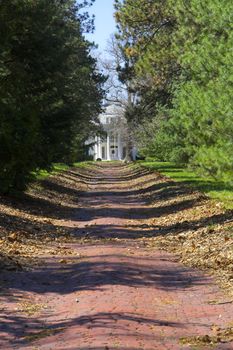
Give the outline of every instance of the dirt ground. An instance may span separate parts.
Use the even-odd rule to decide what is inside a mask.
[[[133,165],[98,163],[85,168],[75,168],[33,184],[25,194],[17,198],[2,197],[0,208],[0,268],[0,349],[61,350],[129,350],[218,349],[233,350],[233,245],[232,212],[224,210],[221,204],[210,200],[198,192],[180,185],[161,175]]]

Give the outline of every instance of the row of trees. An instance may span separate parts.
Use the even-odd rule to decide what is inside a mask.
[[[202,172],[226,180],[232,179],[233,169],[233,52],[233,2],[228,0],[151,0],[115,0],[116,11],[115,15],[118,25],[117,41],[119,46],[126,55],[125,63],[119,67],[120,75],[131,88],[131,92],[136,96],[137,103],[129,104],[127,112],[128,121],[134,122],[136,129],[136,136],[140,147],[144,154],[154,156],[161,160],[169,160],[190,165],[197,168]]]
[[[101,108],[101,101],[103,97],[103,85],[105,78],[96,71],[96,60],[91,57],[90,52],[92,45],[84,39],[84,32],[93,30],[93,21],[83,9],[93,1],[57,0],[0,0],[0,191],[7,192],[12,188],[23,189],[30,179],[32,172],[41,168],[49,169],[54,161],[72,162],[76,160],[84,139],[90,134]]]

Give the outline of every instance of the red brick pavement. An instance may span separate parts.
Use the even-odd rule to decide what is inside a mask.
[[[10,288],[8,296],[3,295],[4,309],[2,313],[0,331],[0,349],[35,350],[157,350],[201,349],[201,347],[184,346],[180,344],[179,339],[186,336],[211,334],[211,325],[224,327],[233,322],[233,304],[208,304],[212,300],[221,300],[225,298],[213,279],[199,271],[185,267],[176,261],[175,257],[170,254],[146,248],[136,241],[128,239],[111,242],[103,240],[96,244],[73,245],[74,250],[83,254],[83,259],[62,265],[55,258],[47,260],[46,266],[29,272],[14,273],[1,276],[1,281],[7,283]],[[117,184],[121,175],[119,170],[113,174],[108,168],[103,170],[90,186],[91,196],[84,196],[82,202],[83,208],[73,224],[90,234],[94,233],[104,237],[120,235],[126,236],[126,222],[128,218],[126,208],[133,208],[131,217],[141,208],[145,208],[145,203],[125,197],[123,201],[116,193],[110,193]],[[47,306],[36,316],[28,317],[16,310],[17,302],[22,297]],[[233,349],[233,343],[217,344],[214,349],[223,350]],[[42,331],[40,339],[24,337]],[[98,178],[107,183],[96,185]],[[211,346],[204,349],[213,349]]]

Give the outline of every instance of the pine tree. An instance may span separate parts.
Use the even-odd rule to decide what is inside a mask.
[[[119,26],[119,45],[123,46],[131,62],[134,79],[138,83],[133,86],[140,97],[137,105],[131,113],[139,125],[137,132],[142,142],[146,143],[147,147],[143,147],[144,152],[161,159],[172,160],[199,168],[201,172],[226,180],[232,179],[233,169],[233,157],[232,153],[233,141],[232,95],[233,59],[233,32],[232,28],[233,4],[227,0],[191,0],[187,2],[182,0],[159,0],[147,1],[117,0],[116,5],[116,16]]]
[[[0,187],[2,191],[7,192],[12,188],[23,189],[30,179],[32,171],[41,168],[50,168],[54,160],[70,160],[74,158],[77,136],[82,134],[83,124],[91,126],[101,109],[101,100],[103,96],[102,84],[104,79],[96,70],[96,62],[90,55],[91,45],[83,37],[84,28],[90,30],[92,26],[92,21],[87,14],[79,15],[79,9],[86,5],[87,1],[77,3],[72,0],[66,1],[48,0],[2,0],[0,11],[0,133]]]

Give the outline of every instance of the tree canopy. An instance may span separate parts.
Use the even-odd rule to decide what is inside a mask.
[[[77,157],[78,149],[92,129],[101,109],[101,100],[104,94],[102,87],[105,78],[97,72],[95,59],[90,54],[92,45],[84,39],[84,31],[89,31],[93,29],[93,20],[89,17],[87,12],[79,11],[92,2],[84,1],[64,0],[1,0],[0,5],[0,190],[6,192],[13,188],[21,189],[26,185],[30,178],[32,172],[40,168],[49,169],[54,161],[73,162]]]
[[[152,155],[162,160],[171,160],[198,168],[202,172],[226,180],[232,179],[233,169],[233,118],[232,114],[233,106],[232,94],[233,64],[233,21],[233,3],[228,0],[191,0],[187,1],[179,0],[154,0],[150,1],[116,0],[115,5],[116,11],[115,15],[119,29],[117,37],[119,44],[124,50],[130,63],[131,74],[124,78],[130,79],[135,90],[139,97],[137,102],[129,113],[128,118],[137,118],[138,126],[136,133],[142,150],[147,155]]]

